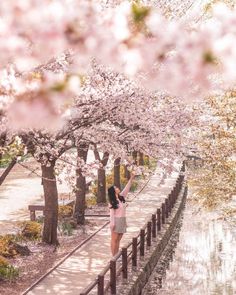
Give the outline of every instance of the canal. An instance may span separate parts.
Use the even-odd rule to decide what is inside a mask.
[[[174,233],[161,259],[156,266],[142,294],[149,295],[231,295],[236,295],[236,228],[221,218],[217,212],[208,212],[200,208],[188,197],[185,209],[178,223]]]

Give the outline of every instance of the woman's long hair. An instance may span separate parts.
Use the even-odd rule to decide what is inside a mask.
[[[109,202],[111,206],[110,209],[117,209],[118,207],[118,202],[117,200],[114,186],[110,186],[112,187],[108,188],[108,192]],[[119,195],[118,197],[121,202],[125,203],[125,198],[123,196]]]

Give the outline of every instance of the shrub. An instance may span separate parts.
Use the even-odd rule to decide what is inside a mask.
[[[15,250],[10,247],[11,242],[14,242],[15,240],[15,236],[13,235],[6,235],[4,236],[0,236],[0,256],[7,257],[13,257],[17,255],[18,254]]]
[[[8,260],[1,256],[0,257],[0,279],[11,280],[15,279],[19,274],[19,270],[13,266],[9,264]]]
[[[71,217],[73,213],[73,207],[69,205],[60,205],[58,209],[58,218],[61,219],[62,219],[66,217]]]
[[[8,260],[4,257],[0,255],[0,267],[5,267],[9,265],[9,264]]]
[[[18,243],[19,241],[20,243],[23,239],[23,237],[19,235],[7,235],[3,236],[0,236],[0,257],[15,257],[16,255],[20,255],[24,256],[26,255],[30,255],[30,251],[27,246],[23,246]]]
[[[97,203],[96,197],[94,196],[88,196],[90,197],[86,197],[86,207],[88,207],[95,206]]]
[[[69,221],[65,221],[63,222],[62,222],[58,225],[59,229],[63,235],[71,236],[73,233],[74,228],[75,228],[73,224]]]
[[[6,257],[7,257],[9,253],[8,248],[8,241],[6,237],[5,236],[1,236],[0,239],[0,255]]]
[[[36,239],[36,240],[40,238],[41,236],[42,226],[43,225],[35,221],[27,221],[22,223],[22,228],[23,226],[21,233],[23,237],[34,240]]]
[[[143,160],[144,158],[144,166],[145,166],[149,167],[150,163],[150,158],[148,156],[144,155]]]
[[[44,217],[45,216],[41,215],[36,218],[36,222],[42,224],[44,223]]]
[[[152,158],[151,157],[149,165],[149,170],[150,168],[153,172],[156,168],[157,166],[157,160]]]

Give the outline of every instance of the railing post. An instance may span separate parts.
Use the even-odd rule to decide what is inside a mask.
[[[98,275],[98,295],[104,295],[104,275]]]
[[[127,253],[127,248],[125,247],[123,248],[122,249],[122,266],[123,278],[126,279],[128,278],[128,268]]]
[[[150,247],[151,245],[151,238],[152,228],[152,224],[150,220],[147,225],[147,246]]]
[[[156,238],[156,228],[157,230],[156,225],[156,214],[152,214],[152,237],[155,238]]]
[[[111,260],[110,263],[110,282],[111,294],[116,294],[116,260]]]
[[[145,246],[145,231],[146,230],[142,229],[140,231],[140,256],[144,256]]]
[[[166,197],[165,202],[165,213],[167,219],[168,217],[168,213],[169,211],[168,206],[169,208],[168,200]]]
[[[157,230],[160,231],[161,229],[161,211],[159,207],[157,210]]]
[[[161,203],[163,204],[160,206],[162,206],[162,210],[161,214],[162,218],[162,224],[165,224],[165,203]]]
[[[134,239],[133,237],[132,244],[132,266],[135,267],[137,266],[137,237],[135,237]]]

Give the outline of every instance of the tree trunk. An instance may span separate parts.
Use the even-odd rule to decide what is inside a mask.
[[[138,164],[137,157],[137,151],[133,151],[132,154],[135,166],[136,165]]]
[[[120,180],[120,158],[116,158],[118,159],[115,159],[114,164],[114,185],[120,188],[121,187]]]
[[[77,167],[76,172],[76,197],[74,211],[74,217],[77,221],[77,223],[82,225],[85,224],[85,216],[86,199],[85,201],[86,193],[86,179],[82,174],[82,169]],[[77,149],[77,153],[78,159],[83,159],[86,163],[87,159],[88,149],[88,145],[86,144],[81,144]]]
[[[97,160],[101,162],[102,167],[98,169],[97,178],[97,203],[99,204],[106,203],[106,172],[105,168],[108,162],[109,157],[109,153],[108,152],[104,152],[102,160],[97,149],[96,144],[95,146],[94,153],[96,161]]]
[[[16,158],[14,158],[8,166],[1,175],[0,178],[0,185],[2,184],[7,176],[15,165],[16,163]]]
[[[130,178],[130,173],[128,169],[126,168],[129,166],[125,165],[124,166],[124,175],[127,180],[131,179]]]
[[[58,215],[58,195],[56,179],[54,172],[55,161],[52,161],[50,167],[47,167],[43,165],[41,165],[42,172],[43,186],[45,202],[44,219],[43,233],[42,237],[42,241],[48,244],[58,245],[57,235]]]
[[[139,165],[142,166],[144,165],[144,157],[142,152],[139,152]]]
[[[105,168],[99,168],[98,171],[98,177],[97,182],[98,180],[97,187],[97,204],[106,203],[106,173]]]

